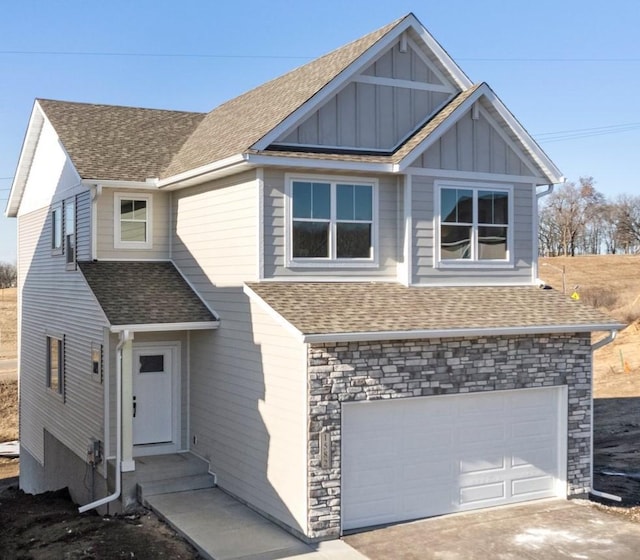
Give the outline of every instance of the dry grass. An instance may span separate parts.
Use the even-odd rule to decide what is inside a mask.
[[[540,259],[539,275],[546,282],[558,290],[562,290],[562,274],[556,269],[565,266],[565,276],[568,295],[572,292],[575,285],[579,285],[578,292],[582,302],[592,305],[611,315],[623,323],[630,324],[627,328],[620,332],[614,342],[603,347],[594,354],[594,396],[599,397],[640,397],[640,256],[616,255],[565,257]],[[602,338],[602,333],[594,333],[593,341]]]
[[[597,256],[562,257],[540,259],[539,275],[546,282],[558,290],[562,290],[562,275],[558,268],[565,267],[566,293],[571,294],[575,286],[579,285],[578,292],[582,301],[606,311],[622,322],[631,323],[640,319],[640,256],[620,255],[599,255]]]
[[[14,359],[17,355],[17,288],[0,288],[0,359]]]

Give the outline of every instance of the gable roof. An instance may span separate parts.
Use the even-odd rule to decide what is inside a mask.
[[[38,103],[53,126],[80,176],[86,179],[144,181],[148,178],[158,177],[169,164],[174,155],[192,134],[204,117],[205,113],[196,113],[70,102],[38,99]]]
[[[306,342],[318,342],[339,339],[353,340],[445,337],[486,334],[522,334],[564,332],[585,332],[601,330],[617,330],[625,326],[599,311],[558,292],[531,286],[443,287],[407,287],[397,283],[333,282],[266,282],[247,284],[245,289],[249,295],[262,301],[301,334]]]
[[[244,152],[308,100],[319,93],[323,88],[377,42],[409,16],[405,16],[363,37],[287,73],[229,101],[208,113],[189,139],[182,147],[162,176],[171,176],[229,156]]]
[[[417,150],[436,137],[458,117],[459,107],[483,95],[506,132],[526,156],[531,157],[540,171],[539,184],[562,182],[561,173],[486,84],[474,85],[412,13],[221,105],[207,114],[42,100],[36,102],[7,205],[7,215],[16,216],[29,171],[43,117],[50,121],[81,178],[102,181],[153,182],[156,187],[178,186],[206,180],[205,173],[234,172],[231,166],[288,165],[285,160],[276,161],[277,156],[297,158],[296,165],[308,158],[307,166],[320,159],[344,163],[344,168],[361,170],[357,166],[364,163],[378,165],[369,171],[399,173],[411,162]],[[297,124],[333,95],[356,73],[405,33],[414,41],[422,41],[432,58],[447,74],[460,93],[391,154],[381,154],[295,151],[289,153],[270,149],[270,142],[288,128]]]
[[[153,325],[155,330],[161,330],[159,326],[191,328],[217,328],[218,319],[191,288],[171,262],[101,261],[78,262],[78,266],[112,327],[140,327],[144,325]]]

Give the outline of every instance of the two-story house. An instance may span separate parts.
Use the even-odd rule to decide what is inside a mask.
[[[18,220],[21,487],[31,493],[69,486],[76,500],[89,508],[136,500],[136,484],[157,478],[182,480],[173,490],[189,486],[180,464],[203,464],[206,479],[307,539],[331,538],[360,527],[553,496],[583,495],[591,487],[591,332],[618,330],[617,322],[554,291],[541,289],[537,276],[537,200],[563,179],[559,171],[486,83],[474,84],[412,14],[227,102],[206,114],[42,100],[35,101],[6,212]]]

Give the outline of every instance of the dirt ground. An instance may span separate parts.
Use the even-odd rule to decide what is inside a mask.
[[[54,559],[77,560],[100,560],[123,559],[152,560],[193,560],[200,557],[191,546],[176,536],[174,532],[152,514],[144,510],[132,515],[112,517],[88,513],[79,515],[66,490],[38,495],[27,495],[13,487],[0,493],[0,560],[50,560]]]
[[[582,301],[597,306],[630,326],[619,334],[614,343],[607,345],[594,355],[594,487],[598,490],[620,496],[623,507],[612,507],[616,503],[608,501],[601,507],[611,513],[640,523],[640,454],[640,257],[616,256],[543,259],[547,266],[540,266],[540,276],[556,289],[562,289],[561,267],[565,266],[565,283],[571,292],[576,284]],[[80,515],[65,491],[35,496],[25,495],[14,486],[2,491],[3,479],[17,474],[18,460],[0,459],[0,559],[65,559],[80,560],[129,558],[134,559],[197,559],[198,554],[146,509],[130,517],[102,517],[91,513]],[[17,438],[15,403],[18,393],[13,385],[0,394],[0,440]],[[15,357],[15,336],[11,335],[11,324],[15,325],[15,307],[5,290],[4,299],[0,299],[0,324],[6,334],[0,353],[0,359]],[[601,333],[594,336],[594,341],[601,337]]]

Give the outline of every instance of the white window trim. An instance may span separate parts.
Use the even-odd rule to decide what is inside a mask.
[[[51,226],[50,230],[51,234],[51,242],[50,247],[52,255],[59,255],[63,254],[64,240],[64,230],[63,232],[64,215],[62,202],[59,202],[52,205],[50,213],[51,217]],[[55,243],[56,230],[59,230],[60,246],[56,246]],[[54,216],[58,216],[58,222],[56,222]]]
[[[153,199],[152,195],[136,193],[114,192],[114,248],[119,249],[152,249],[153,227],[153,212],[152,203]],[[147,240],[144,242],[138,242],[122,241],[121,236],[121,232],[120,209],[122,200],[145,200],[147,203]]]
[[[104,348],[103,344],[100,342],[91,342],[90,349],[90,356],[89,373],[91,378],[95,381],[101,383],[103,378]],[[93,363],[94,365],[93,354],[96,350],[99,354],[98,371],[96,372],[93,371]]]
[[[378,193],[379,189],[378,180],[364,177],[304,174],[285,174],[285,226],[286,268],[333,268],[337,269],[364,268],[377,268],[379,264],[379,255],[380,251],[378,235],[379,225],[378,200]],[[322,182],[334,185],[338,183],[370,185],[372,189],[372,258],[365,258],[344,259],[318,257],[304,258],[293,258],[292,211],[292,185],[294,181],[301,181]],[[332,225],[336,223],[335,212],[335,206],[332,194],[332,216],[330,221]]]
[[[63,212],[63,245],[67,270],[76,270],[77,249],[76,246],[77,237],[76,233],[77,225],[77,216],[76,199],[74,197],[64,201]],[[73,233],[68,233],[67,222],[67,215],[69,204],[73,205]],[[72,235],[72,252],[70,255],[69,238]]]
[[[65,340],[64,335],[59,334],[47,333],[45,338],[46,346],[45,360],[46,364],[46,377],[45,381],[48,392],[64,400],[65,390]],[[56,390],[51,387],[51,366],[50,341],[54,340],[59,343],[58,358],[59,362],[58,373],[58,389]]]
[[[513,234],[515,226],[514,219],[514,189],[513,185],[464,181],[438,180],[434,182],[434,264],[434,268],[447,269],[467,269],[471,268],[482,269],[515,269],[514,258]],[[474,200],[476,190],[490,190],[507,192],[509,197],[508,207],[509,217],[509,222],[507,226],[507,246],[508,258],[504,260],[441,260],[440,234],[441,220],[440,212],[441,192],[442,188],[470,189],[474,190]],[[474,237],[478,229],[477,217],[474,212],[473,225]]]

